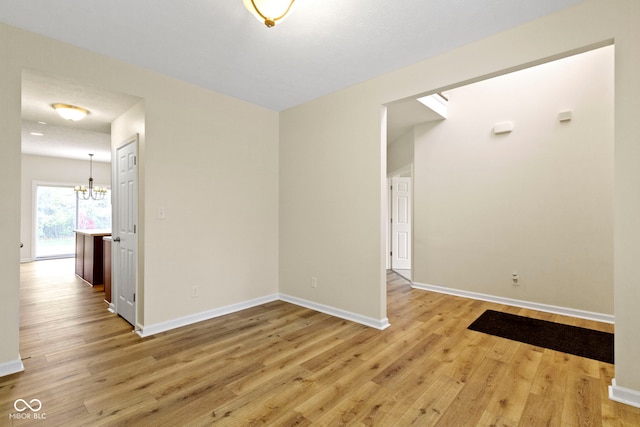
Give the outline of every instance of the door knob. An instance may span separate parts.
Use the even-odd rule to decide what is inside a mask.
[[[121,241],[120,237],[116,237],[114,238],[113,239],[114,242],[119,242]]]

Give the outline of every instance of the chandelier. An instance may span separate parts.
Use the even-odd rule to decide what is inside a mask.
[[[276,23],[281,22],[290,12],[295,0],[243,0],[245,6],[259,21],[264,23],[268,27],[270,28],[276,25]]]
[[[88,187],[83,185],[73,187],[76,194],[78,200],[103,200],[107,192],[107,187],[94,187],[93,183],[92,172],[92,158],[95,154],[89,154],[90,158],[90,174]]]

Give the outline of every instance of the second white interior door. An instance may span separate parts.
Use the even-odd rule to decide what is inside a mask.
[[[411,225],[412,221],[411,216],[411,178],[399,177],[394,177],[392,180],[392,186],[391,195],[392,199],[391,228],[392,246],[391,250],[392,254],[392,269],[411,269]]]

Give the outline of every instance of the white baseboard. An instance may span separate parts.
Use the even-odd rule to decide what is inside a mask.
[[[207,320],[246,309],[259,305],[278,300],[278,295],[274,294],[268,296],[262,297],[223,307],[198,313],[167,321],[139,328],[136,332],[140,337],[145,337],[188,325],[202,321]]]
[[[321,304],[284,294],[280,294],[280,300],[307,308],[316,311],[361,324],[381,330],[385,329],[390,326],[388,318],[385,318],[380,320],[361,315],[329,306]]]
[[[575,309],[527,301],[508,298],[444,287],[413,282],[412,287],[418,289],[430,291],[457,296],[473,299],[480,300],[524,308],[579,318],[614,324],[615,320],[614,315],[606,314]]]
[[[630,389],[623,387],[617,386],[615,378],[612,379],[612,383],[609,387],[609,397],[611,400],[635,407],[640,408],[640,391]]]
[[[24,366],[20,357],[17,358],[19,359],[8,362],[0,363],[0,377],[24,371]]]
[[[210,319],[233,313],[277,300],[280,300],[344,319],[358,323],[381,330],[385,329],[390,326],[387,318],[380,320],[364,316],[354,313],[291,296],[283,294],[273,294],[267,296],[191,315],[147,326],[139,326],[134,331],[142,338]]]

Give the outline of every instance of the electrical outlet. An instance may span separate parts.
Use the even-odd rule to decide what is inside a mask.
[[[519,275],[516,273],[512,273],[512,281],[514,286],[519,286]]]
[[[198,295],[198,288],[197,286],[193,286],[191,290],[191,296],[192,298],[196,298]]]
[[[311,287],[313,288],[317,288],[317,279],[316,277],[312,277],[311,280]]]

